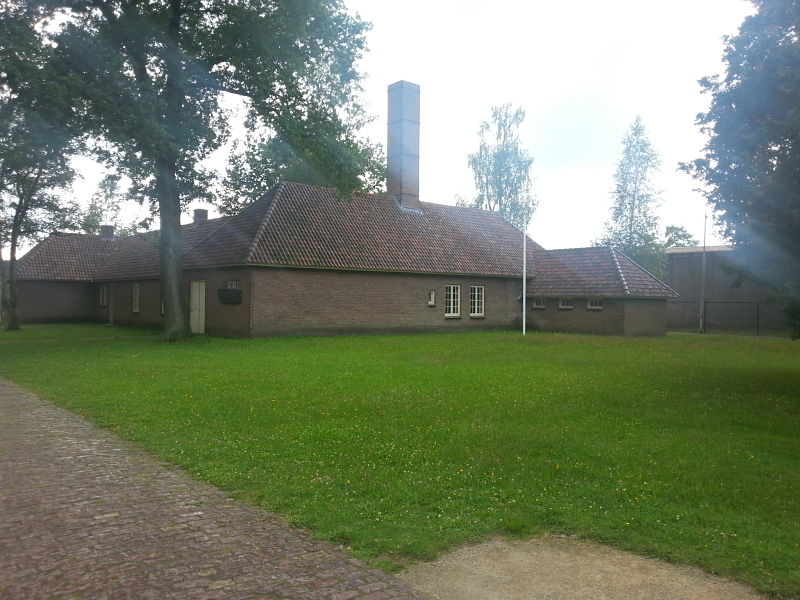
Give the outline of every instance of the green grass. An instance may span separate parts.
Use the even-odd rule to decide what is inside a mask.
[[[800,343],[782,339],[676,335],[661,339],[633,339],[555,334],[473,333],[459,334],[246,340],[200,338],[173,346],[137,338],[0,343],[0,373],[90,418],[243,499],[280,512],[319,535],[350,546],[354,553],[384,567],[415,559],[429,559],[449,547],[497,533],[520,536],[552,531],[576,534],[644,554],[690,564],[749,583],[760,590],[787,597],[800,595]]]
[[[24,340],[82,339],[109,338],[139,336],[157,336],[161,333],[159,329],[126,327],[107,325],[76,323],[69,323],[65,324],[40,324],[24,325],[17,331],[6,331],[0,328],[0,343]]]

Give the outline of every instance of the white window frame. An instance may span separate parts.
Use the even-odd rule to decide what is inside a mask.
[[[227,281],[225,284],[225,289],[233,290],[237,290],[241,289],[241,286],[240,281]]]
[[[542,310],[546,309],[547,304],[546,303],[546,298],[542,297],[534,297],[531,301],[531,308],[537,310]]]
[[[476,285],[474,286],[470,286],[470,318],[485,317],[485,286],[481,285]]]
[[[108,284],[102,283],[104,284],[100,284],[98,302],[98,306],[103,307],[108,307],[108,295],[109,293]]]
[[[445,306],[445,318],[455,318],[460,317],[460,285],[445,285],[445,298],[444,302]]]
[[[568,298],[559,298],[559,310],[570,310],[574,309],[574,301],[572,297]]]
[[[132,313],[136,314],[140,313],[140,283],[132,283]]]
[[[600,298],[588,298],[586,306],[587,310],[594,310],[596,311],[603,310],[603,300]]]
[[[427,305],[432,307],[436,305],[436,299],[435,301],[436,291],[434,290],[428,290],[427,295]]]

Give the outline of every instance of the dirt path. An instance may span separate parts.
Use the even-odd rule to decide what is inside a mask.
[[[444,555],[434,562],[415,565],[398,576],[438,600],[738,600],[764,600],[762,596],[739,584],[709,575],[697,569],[675,565],[634,555],[597,544],[559,536],[545,536],[526,541],[492,540],[475,546],[463,547]]]

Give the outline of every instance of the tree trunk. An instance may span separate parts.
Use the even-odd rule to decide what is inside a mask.
[[[2,257],[2,244],[0,244],[0,326],[4,326],[7,320],[6,313],[6,309],[8,302],[7,288],[8,282],[8,273],[6,265]]]
[[[190,336],[187,308],[183,291],[181,266],[182,250],[180,224],[181,209],[176,175],[178,158],[176,151],[168,151],[156,159],[156,171],[161,230],[159,242],[162,292],[165,308],[164,337],[166,341],[173,341]],[[182,11],[182,0],[170,0],[165,53],[166,76],[164,97],[165,105],[164,125],[167,131],[174,131],[180,128],[184,94],[184,78],[182,70],[180,46],[180,34]]]
[[[161,288],[165,311],[163,335],[166,341],[174,341],[189,336],[188,315],[182,283],[181,255],[182,251],[180,224],[180,204],[175,173],[175,160],[165,158],[157,160],[157,185],[159,202],[160,222],[159,252],[160,258]]]
[[[7,283],[4,287],[6,298],[6,303],[4,313],[4,329],[7,331],[13,331],[20,330],[20,325],[18,311],[18,303],[15,270],[16,266],[16,250],[18,241],[16,233],[12,230],[10,250],[10,258],[8,268],[8,278]]]

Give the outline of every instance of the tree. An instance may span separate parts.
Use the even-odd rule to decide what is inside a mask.
[[[103,225],[113,225],[116,237],[123,237],[135,234],[142,230],[148,229],[150,222],[150,218],[138,222],[134,220],[126,224],[121,221],[120,214],[125,195],[120,189],[120,175],[113,173],[109,173],[99,183],[97,191],[92,195],[88,207],[79,213],[77,227],[85,233],[95,235],[99,234]]]
[[[696,246],[700,243],[682,226],[668,225],[665,229],[663,248],[682,247],[689,247]]]
[[[328,173],[316,169],[301,157],[291,145],[276,135],[254,135],[248,137],[243,152],[235,152],[231,155],[220,193],[214,202],[223,214],[236,214],[246,204],[266,193],[271,187],[281,181],[291,181],[324,187],[335,187],[336,183]],[[380,146],[368,144],[354,137],[355,132],[362,126],[347,124],[348,138],[340,140],[342,148],[347,154],[353,171],[361,174],[356,191],[375,193],[383,191],[386,177],[386,161]]]
[[[5,330],[18,330],[20,326],[17,307],[16,262],[20,241],[38,239],[43,233],[73,225],[72,218],[77,213],[77,205],[66,202],[57,195],[58,191],[68,186],[76,175],[69,163],[70,155],[75,149],[70,139],[62,130],[53,127],[32,110],[23,108],[16,100],[5,95],[2,101],[0,129],[0,260],[2,247],[7,244],[9,248],[9,261],[6,272],[2,274],[2,292],[0,296],[0,313]]]
[[[791,314],[800,316],[800,169],[800,44],[797,39],[800,28],[800,2],[796,0],[752,0],[757,12],[744,20],[737,35],[727,40],[724,56],[726,71],[724,77],[711,77],[700,80],[701,88],[712,97],[709,111],[698,115],[697,123],[708,138],[702,157],[684,166],[705,184],[705,196],[715,209],[724,234],[746,258],[750,275],[770,285],[792,301]],[[792,321],[795,335],[800,336],[800,318]]]
[[[477,195],[468,205],[498,212],[513,225],[524,231],[536,207],[536,202],[531,192],[530,172],[533,160],[520,144],[518,130],[525,116],[523,108],[513,109],[511,103],[500,106],[492,107],[492,122],[482,121],[479,130],[480,146],[476,153],[469,155],[468,163],[473,172]]]
[[[660,168],[660,159],[653,148],[641,119],[638,115],[622,140],[623,152],[615,173],[612,194],[611,221],[606,223],[604,235],[597,244],[614,246],[655,275],[661,275],[664,270],[664,260],[663,251],[658,239],[658,220],[653,210],[659,199],[660,193],[652,186],[651,177]]]
[[[355,63],[364,48],[365,23],[348,15],[341,0],[308,0],[293,2],[274,0],[4,0],[0,16],[14,35],[0,39],[0,60],[11,86],[24,87],[46,79],[87,135],[103,143],[97,146],[108,163],[133,181],[132,195],[150,202],[160,219],[159,246],[166,340],[188,335],[188,318],[181,283],[180,207],[190,199],[208,199],[213,174],[202,167],[202,160],[223,143],[229,131],[220,99],[226,94],[243,98],[249,110],[248,127],[272,129],[311,167],[327,174],[339,190],[357,189],[359,178],[340,143],[349,136],[340,116],[341,107],[351,104],[359,86]],[[27,56],[18,46],[32,39],[41,47],[53,48],[51,60],[39,71],[26,66]]]

